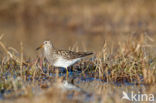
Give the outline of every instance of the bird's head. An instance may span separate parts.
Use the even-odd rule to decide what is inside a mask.
[[[51,42],[49,41],[44,41],[42,45],[41,45],[37,48],[35,49],[38,50],[42,48],[44,48],[46,50],[47,49],[51,49],[53,47]]]

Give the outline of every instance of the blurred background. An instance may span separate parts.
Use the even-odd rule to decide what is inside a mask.
[[[20,42],[22,41],[24,46],[24,54],[28,56],[32,56],[36,53],[35,48],[41,44],[45,40],[51,40],[56,47],[64,49],[69,49],[69,47],[79,47],[79,50],[88,51],[97,51],[101,50],[105,40],[111,44],[116,44],[120,41],[128,39],[129,35],[134,35],[132,36],[138,37],[142,34],[146,34],[151,36],[155,39],[156,29],[156,0],[0,0],[0,34],[5,34],[3,41],[5,45],[10,46],[19,50],[20,46]]]

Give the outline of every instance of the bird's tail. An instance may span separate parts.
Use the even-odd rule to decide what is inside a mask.
[[[81,55],[79,56],[83,57],[88,56],[93,54],[93,52],[84,52],[79,54]]]

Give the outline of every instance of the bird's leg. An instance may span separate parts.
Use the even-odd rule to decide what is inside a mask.
[[[68,68],[66,66],[66,79],[68,79],[68,76],[69,72],[68,74]]]

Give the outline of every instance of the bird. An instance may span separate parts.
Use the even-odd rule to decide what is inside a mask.
[[[66,72],[68,76],[68,67],[72,66],[73,65],[79,61],[83,58],[85,57],[93,54],[93,52],[76,52],[68,50],[64,50],[55,48],[51,42],[52,41],[44,41],[42,45],[41,45],[37,48],[36,49],[37,51],[42,48],[44,49],[44,55],[47,60],[52,66],[57,67],[62,67],[66,69]]]

